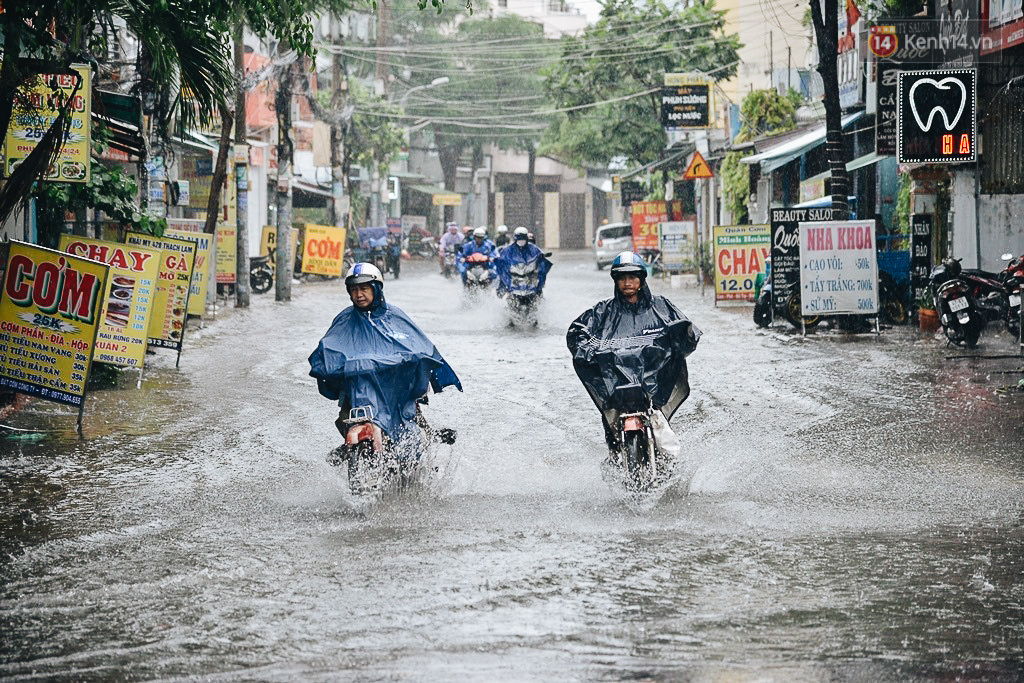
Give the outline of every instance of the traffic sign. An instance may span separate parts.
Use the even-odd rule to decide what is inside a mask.
[[[683,180],[688,180],[712,178],[713,174],[710,167],[698,150],[694,156],[683,175]]]

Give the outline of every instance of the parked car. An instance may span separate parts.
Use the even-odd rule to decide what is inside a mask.
[[[594,238],[594,251],[597,268],[601,269],[610,264],[620,252],[633,249],[632,226],[628,223],[610,223],[597,227]]]

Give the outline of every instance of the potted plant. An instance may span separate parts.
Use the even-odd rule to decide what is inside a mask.
[[[919,328],[922,332],[933,333],[937,331],[939,327],[939,318],[938,313],[935,309],[933,300],[930,294],[923,294],[914,301],[917,313]]]

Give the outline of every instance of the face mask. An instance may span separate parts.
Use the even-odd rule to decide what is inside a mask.
[[[525,239],[516,239],[516,244],[521,247],[523,247],[527,244],[527,240]]]

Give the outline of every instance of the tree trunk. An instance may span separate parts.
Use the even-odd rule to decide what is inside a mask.
[[[818,71],[823,80],[824,92],[823,100],[826,116],[826,155],[831,173],[830,188],[833,209],[837,212],[837,218],[841,220],[847,218],[849,214],[848,200],[849,178],[846,169],[846,158],[842,135],[841,112],[839,97],[837,61],[838,47],[838,0],[823,0],[825,12],[818,0],[811,0],[812,21],[814,25],[819,57]]]
[[[450,192],[455,192],[458,161],[464,148],[458,144],[450,143],[441,136],[437,136],[436,141],[438,152],[446,189]],[[445,223],[452,221],[454,216],[454,207],[445,205],[444,210],[444,219]]]
[[[537,201],[535,189],[535,177],[536,149],[532,144],[528,151],[527,187],[529,206],[529,230],[535,232],[535,236],[538,242],[541,242],[540,236],[536,235],[537,223]]]
[[[231,133],[234,122],[234,118],[231,112],[224,107],[220,107],[221,123],[221,133],[219,141],[217,160],[211,182],[211,190],[206,213],[206,221],[204,227],[204,233],[213,234],[221,211],[221,190],[225,183],[228,158],[231,154]]]
[[[292,196],[290,184],[291,180],[294,146],[291,138],[292,118],[292,101],[293,81],[298,63],[298,60],[281,68],[275,102],[278,129],[276,206],[277,210],[276,233],[277,253],[275,275],[275,301],[291,301],[291,282],[294,269],[294,255],[290,254],[291,238],[291,222]]]

